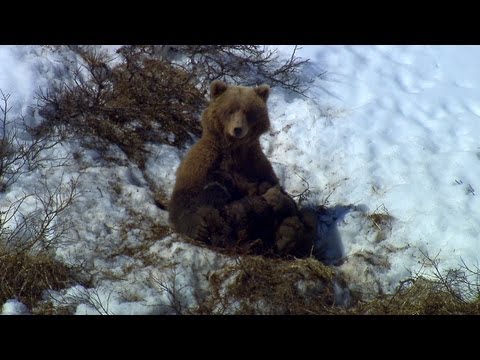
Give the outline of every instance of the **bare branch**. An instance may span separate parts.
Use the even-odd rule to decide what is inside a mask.
[[[288,194],[293,198],[297,198],[298,196],[298,203],[300,204],[306,200],[308,199],[308,198],[311,194],[310,187],[308,181],[297,173],[296,171],[295,173],[302,181],[305,186],[305,188],[301,193],[297,194]]]
[[[295,47],[290,57],[286,60],[282,61],[275,50],[270,50],[263,46],[255,45],[161,45],[155,51],[156,56],[186,70],[196,78],[199,85],[206,95],[210,82],[217,79],[223,79],[238,84],[250,86],[266,83],[272,86],[278,86],[304,96],[309,84],[300,78],[300,72],[309,61],[296,57],[298,47]]]

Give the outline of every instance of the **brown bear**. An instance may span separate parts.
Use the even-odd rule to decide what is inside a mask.
[[[200,139],[191,149],[177,169],[175,186],[169,205],[169,220],[175,230],[190,237],[216,246],[255,249],[251,252],[262,253],[272,252],[283,254],[288,253],[298,256],[305,255],[312,250],[315,229],[314,216],[299,211],[293,199],[282,190],[271,164],[261,149],[259,138],[270,128],[270,122],[266,103],[271,89],[266,85],[254,87],[230,86],[218,80],[211,84],[210,93],[211,101],[202,115],[201,123],[203,131]]]

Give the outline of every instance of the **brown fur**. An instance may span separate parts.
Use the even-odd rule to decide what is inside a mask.
[[[278,180],[270,163],[261,149],[259,137],[271,127],[266,104],[270,88],[266,85],[254,87],[229,86],[220,81],[214,81],[211,86],[211,102],[202,115],[202,137],[192,148],[179,166],[176,176],[176,182],[170,203],[170,221],[176,231],[196,239],[219,246],[249,246],[253,243],[260,244],[256,252],[264,252],[270,249],[280,253],[294,253],[299,246],[294,238],[305,228],[295,203],[278,185]]]

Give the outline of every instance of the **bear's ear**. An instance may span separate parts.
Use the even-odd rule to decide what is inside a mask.
[[[212,82],[210,88],[210,95],[212,99],[214,99],[221,95],[221,94],[225,92],[228,86],[226,83],[220,80],[216,80]]]
[[[254,89],[256,93],[262,100],[266,102],[268,98],[270,93],[270,89],[269,85],[265,84],[258,86]]]

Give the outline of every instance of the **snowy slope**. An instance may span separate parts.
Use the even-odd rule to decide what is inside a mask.
[[[268,101],[273,130],[262,138],[262,144],[287,191],[295,195],[305,190],[307,182],[311,193],[306,202],[315,205],[323,205],[316,255],[327,263],[334,264],[352,280],[352,287],[380,287],[390,291],[403,279],[420,268],[423,253],[438,257],[443,268],[458,267],[463,259],[468,265],[478,265],[480,254],[478,239],[480,228],[480,209],[477,190],[480,171],[480,122],[479,71],[480,47],[454,46],[305,46],[299,50],[299,56],[312,59],[304,75],[314,79],[306,98],[289,94],[276,87]],[[206,275],[232,261],[224,256],[181,242],[173,235],[141,243],[149,229],[145,224],[166,224],[167,213],[156,206],[145,176],[155,180],[169,195],[173,189],[175,171],[183,154],[168,146],[151,145],[152,152],[145,173],[132,164],[115,148],[111,153],[119,160],[116,164],[103,162],[96,153],[73,142],[51,149],[54,154],[80,154],[68,167],[45,169],[20,179],[13,188],[0,196],[1,209],[18,194],[32,188],[41,176],[54,180],[79,177],[79,198],[64,216],[73,218],[73,227],[66,242],[57,250],[57,256],[68,264],[81,264],[91,276],[91,288],[77,286],[51,294],[59,304],[71,304],[77,314],[142,314],[175,313],[164,284],[173,284],[182,307],[193,306],[206,295]],[[31,46],[7,47],[0,48],[0,89],[11,94],[16,106],[14,114],[26,114],[36,91],[67,75],[68,68],[62,56]],[[3,307],[5,314],[26,311],[11,301]],[[279,46],[279,51],[289,54],[291,46]],[[323,70],[327,73],[320,78],[314,77]],[[131,255],[118,249],[133,249]],[[32,113],[29,121],[39,121]],[[372,214],[390,215],[375,218]]]
[[[294,143],[295,148],[290,165],[297,164],[301,166],[313,187],[336,187],[329,200],[331,205],[345,204],[364,205],[371,213],[380,207],[396,219],[386,239],[378,243],[370,236],[368,228],[362,227],[359,211],[348,211],[337,225],[345,257],[352,258],[353,254],[366,251],[387,256],[390,264],[381,281],[393,285],[417,266],[419,250],[437,257],[444,268],[457,268],[464,259],[469,265],[478,264],[480,249],[478,238],[480,227],[480,203],[475,191],[479,187],[478,178],[480,171],[480,143],[479,99],[480,74],[477,64],[480,57],[480,46],[305,46],[299,54],[311,59],[312,63],[328,71],[325,80],[317,80],[311,91],[312,100],[295,102],[273,109],[276,127],[293,124],[283,140],[276,137],[272,159],[285,159],[283,153]],[[307,126],[311,131],[302,131]]]

